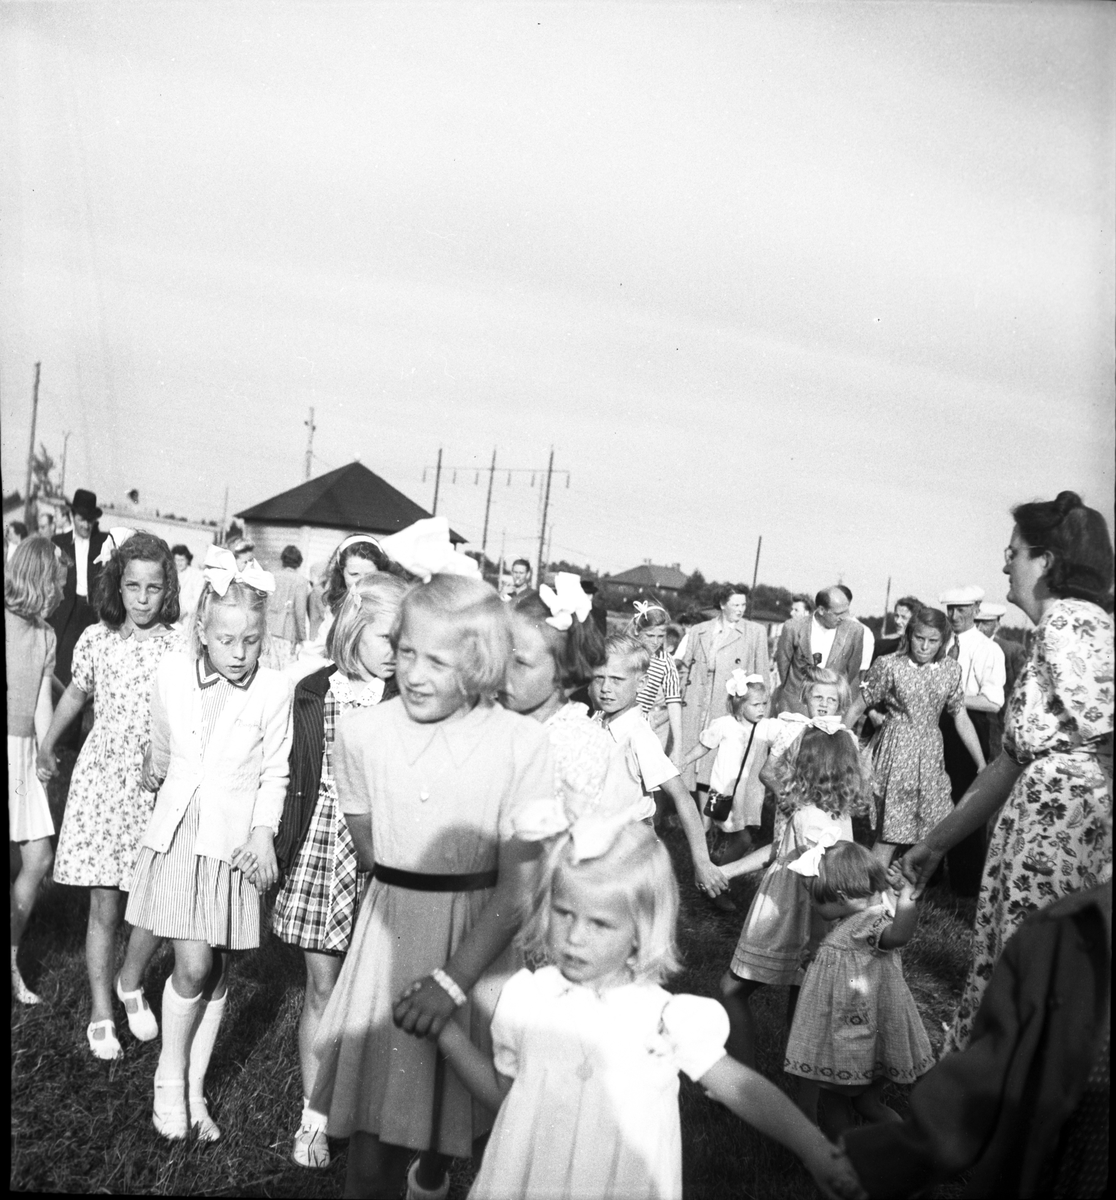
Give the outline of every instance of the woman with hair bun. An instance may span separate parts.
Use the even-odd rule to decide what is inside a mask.
[[[1061,896],[1095,887],[1112,874],[1113,619],[1112,615],[1113,548],[1103,515],[1083,505],[1076,493],[1063,491],[1054,501],[1026,503],[1013,509],[1014,525],[1003,571],[1010,578],[1008,597],[1037,624],[1031,653],[1008,702],[1002,754],[980,774],[953,812],[903,857],[904,871],[921,891],[947,850],[991,818],[997,818],[987,854],[974,931],[974,959],[946,1049],[965,1049],[983,992],[1005,943],[1027,915]]]

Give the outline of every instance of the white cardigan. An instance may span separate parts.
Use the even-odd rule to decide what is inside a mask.
[[[278,831],[287,789],[292,738],[292,683],[281,673],[261,666],[248,689],[236,689],[224,704],[203,754],[201,699],[195,658],[185,653],[169,653],[159,662],[152,694],[151,749],[154,771],[164,777],[142,844],[164,853],[195,793],[200,797],[201,817],[193,853],[227,861],[258,825]]]

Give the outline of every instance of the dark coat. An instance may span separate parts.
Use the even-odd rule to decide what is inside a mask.
[[[94,523],[90,536],[87,564],[87,600],[77,595],[74,536],[72,531],[55,535],[52,540],[72,562],[67,572],[62,601],[49,620],[57,638],[57,650],[55,676],[65,686],[71,681],[73,651],[82,632],[97,622],[97,614],[93,604],[96,583],[102,568],[95,560],[109,536]]]
[[[1108,1033],[1111,957],[1111,883],[1086,892],[1071,894],[1028,918],[1007,944],[995,968],[975,1020],[969,1048],[948,1055],[917,1084],[910,1096],[910,1115],[901,1123],[885,1123],[848,1131],[844,1140],[853,1165],[871,1198],[904,1197],[972,1168],[972,1175],[964,1195],[975,1197],[1034,1197],[1046,1194],[1048,1169],[1057,1164],[1060,1135],[1079,1102]]]
[[[782,683],[775,707],[779,713],[790,711],[804,714],[806,710],[801,698],[801,692],[809,671],[814,665],[810,646],[813,615],[788,622],[783,626],[776,654],[776,661]],[[834,640],[825,667],[846,677],[854,700],[860,683],[864,627],[858,620],[848,617],[837,624]]]
[[[299,681],[295,688],[292,715],[293,736],[289,760],[290,770],[288,788],[280,827],[275,839],[274,848],[280,869],[285,872],[291,867],[303,843],[317,802],[321,783],[325,737],[324,721],[325,698],[330,678],[338,668],[330,664]]]

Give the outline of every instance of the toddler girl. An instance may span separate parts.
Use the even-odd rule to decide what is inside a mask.
[[[17,964],[18,948],[42,882],[54,859],[50,839],[55,832],[46,793],[35,772],[36,740],[45,737],[52,718],[52,678],[55,664],[56,636],[46,621],[61,600],[66,570],[57,547],[46,538],[32,537],[17,544],[4,572],[5,661],[7,680],[7,753],[9,804],[9,838],[19,859],[18,875],[10,887],[11,933],[11,989],[16,1001],[29,1006],[41,1001],[25,984]]]
[[[898,949],[909,941],[918,923],[914,887],[895,867],[889,874],[866,848],[848,841],[840,841],[828,848],[819,843],[790,866],[790,870],[810,880],[809,888],[816,913],[831,925],[806,972],[787,1047],[784,1071],[819,1083],[821,1091],[820,1114],[826,1132],[835,1137],[854,1123],[854,1111],[870,1121],[900,1121],[899,1115],[881,1102],[881,1091],[888,1082],[911,1084],[934,1064],[932,1050],[912,995],[904,980]],[[899,891],[893,908],[885,898],[889,882]]]
[[[259,946],[260,897],[278,878],[273,843],[286,795],[291,734],[291,684],[282,673],[258,666],[266,630],[266,600],[274,580],[251,559],[241,570],[229,550],[211,546],[207,553],[203,587],[191,633],[190,653],[168,654],[158,666],[152,695],[151,744],[144,766],[145,784],[159,793],[143,838],[126,915],[136,931],[174,940],[174,969],[162,992],[163,1044],[154,1079],[153,1125],[163,1137],[181,1140],[192,1125],[202,1140],[217,1141],[221,1131],[209,1115],[204,1095],[204,1079],[227,1001],[228,952]]]
[[[38,756],[40,778],[47,779],[58,770],[54,749],[60,735],[80,715],[90,692],[94,695],[94,725],[75,763],[58,842],[55,882],[91,888],[85,954],[93,1002],[86,1038],[95,1057],[110,1060],[122,1055],[113,1017],[112,992],[122,1001],[132,1034],[144,1042],[157,1036],[158,1026],[141,990],[142,974],[159,942],[141,933],[130,939],[124,963],[114,981],[117,933],[154,798],[143,779],[143,760],[149,739],[151,684],[159,664],[180,639],[174,627],[179,615],[177,572],[167,543],[150,533],[113,529],[97,561],[105,563],[95,585],[94,602],[100,621],[82,632],[74,649],[71,680],[59,702]]]
[[[589,616],[591,597],[582,590],[578,575],[557,573],[554,590],[545,584],[514,599],[510,607],[512,649],[500,699],[506,708],[541,721],[548,734],[554,759],[556,796],[569,821],[589,811],[608,811],[626,803],[626,793],[614,786],[627,767],[618,748],[599,723],[590,719],[587,706],[567,700],[569,692],[585,684],[605,658],[604,639]]]
[[[412,589],[403,600],[394,640],[399,697],[345,714],[338,727],[333,762],[340,804],[362,861],[376,864],[336,986],[323,1014],[314,1046],[316,1068],[310,1108],[328,1116],[328,1134],[350,1138],[345,1195],[399,1195],[409,1156],[422,1152],[409,1177],[410,1188],[445,1195],[447,1156],[467,1156],[490,1122],[455,1079],[437,1071],[435,1047],[400,1030],[437,1033],[457,1007],[476,1038],[485,1042],[497,990],[516,965],[510,949],[528,858],[512,841],[513,817],[523,801],[553,798],[554,771],[547,734],[541,725],[491,703],[504,682],[511,643],[505,606],[493,589],[475,577],[440,573]],[[440,565],[476,570],[474,561],[449,553]],[[422,563],[392,551],[392,557],[420,575]]]
[[[725,1055],[726,1017],[716,1000],[690,995],[670,995],[660,983],[679,968],[674,935],[680,899],[668,852],[649,827],[637,822],[606,820],[590,814],[559,837],[547,856],[522,941],[528,953],[545,955],[551,965],[517,972],[503,988],[492,1024],[492,1052],[477,1047],[464,1026],[453,1019],[442,1027],[438,1046],[476,1097],[499,1112],[470,1198],[682,1196],[682,1165],[678,1072],[683,1071],[715,1100],[798,1154],[826,1196],[855,1194],[858,1186],[843,1157],[773,1084]]]
[[[681,765],[685,767],[715,748],[717,752],[710,778],[710,789],[705,812],[726,837],[722,851],[715,859],[720,864],[736,861],[747,852],[749,845],[749,828],[758,828],[762,822],[764,787],[759,777],[771,744],[787,727],[785,723],[767,716],[769,697],[763,676],[735,669],[726,685],[732,714],[715,718],[700,735],[700,742],[687,753]]]
[[[667,653],[665,642],[670,619],[669,613],[661,606],[641,601],[635,601],[636,614],[629,623],[627,631],[637,637],[647,647],[651,660],[637,695],[639,708],[662,742],[665,751],[679,753],[681,749],[681,720],[682,704],[680,684],[677,668],[672,657]]]
[[[828,723],[818,726],[807,725],[799,739],[792,773],[780,803],[782,820],[776,822],[776,840],[722,869],[731,878],[768,866],[749,909],[730,967],[721,980],[722,997],[732,1025],[729,1052],[751,1066],[755,1061],[755,1032],[749,997],[763,985],[791,985],[789,1009],[792,1014],[802,976],[801,961],[809,946],[821,940],[820,923],[812,918],[809,895],[800,877],[788,869],[792,862],[824,838],[852,840],[852,814],[868,811],[871,792],[869,773],[864,769],[855,739],[848,730]]]
[[[291,777],[276,849],[280,867],[288,872],[273,909],[272,929],[281,940],[302,948],[308,974],[299,1031],[299,1049],[304,1101],[302,1122],[293,1147],[294,1162],[306,1167],[329,1166],[325,1116],[308,1108],[314,1077],[313,1039],[351,939],[352,928],[369,875],[361,868],[347,823],[338,807],[332,766],[335,729],[341,714],[379,703],[394,675],[394,655],[389,638],[407,585],[396,576],[375,572],[365,575],[350,588],[328,633],[327,650],[334,663],[302,680],[295,688]]]

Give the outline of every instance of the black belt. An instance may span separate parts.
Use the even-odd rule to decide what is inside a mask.
[[[498,871],[494,870],[464,874],[445,874],[423,873],[401,870],[376,863],[371,871],[374,878],[388,885],[425,892],[467,892],[495,887],[498,880]]]

